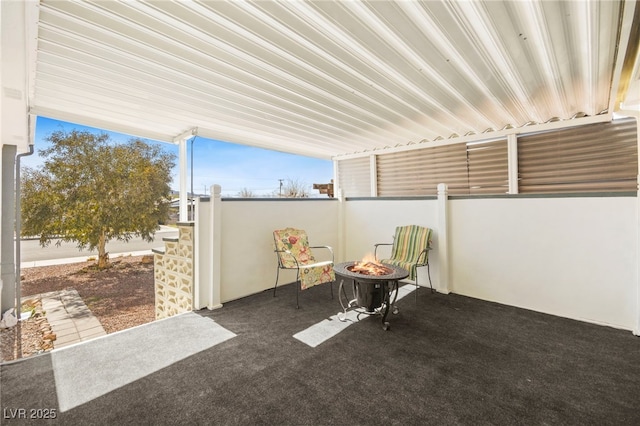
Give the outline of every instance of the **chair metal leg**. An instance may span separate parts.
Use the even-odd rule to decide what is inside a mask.
[[[301,290],[301,282],[299,274],[299,270],[298,273],[295,285],[296,285],[296,308],[299,309],[299,294]],[[277,296],[276,295],[277,286],[279,278],[279,274],[280,268],[278,268],[277,271],[276,277],[276,281],[274,287],[273,297]],[[333,280],[330,284],[331,298],[334,299],[333,285],[334,281]]]
[[[431,292],[433,293],[435,292],[433,288],[430,273],[430,267],[428,261],[427,263],[427,267],[428,275],[430,286]]]
[[[298,269],[296,274],[296,309],[299,309],[299,294],[301,290],[301,283],[300,270]]]
[[[418,280],[418,273],[417,266],[414,266],[415,270],[415,284],[416,288],[414,294],[414,298],[416,305],[417,303],[417,295],[419,287]]]
[[[276,281],[274,286],[274,290],[273,297],[277,296],[276,295],[277,284],[279,279],[279,274],[280,268],[277,268],[277,272]]]
[[[430,266],[428,262],[424,265],[422,266],[427,266],[428,277],[431,291],[431,293],[434,293],[435,292],[432,285],[432,282],[430,274]],[[417,291],[419,287],[418,282],[418,277],[417,266],[416,268],[416,278],[415,282],[416,287],[415,296],[416,304],[417,302]]]

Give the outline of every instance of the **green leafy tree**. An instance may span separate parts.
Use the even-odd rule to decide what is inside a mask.
[[[112,144],[108,135],[74,130],[69,133],[58,131],[49,135],[47,139],[52,145],[39,154],[45,158],[43,166],[40,170],[26,168],[22,184],[22,235],[39,236],[41,246],[46,246],[54,239],[76,242],[79,249],[98,250],[98,268],[105,268],[110,264],[105,244],[112,240],[128,241],[135,236],[151,242],[159,223],[167,219],[169,206],[171,171],[175,164],[175,155],[163,152],[159,146],[150,145],[139,139],[131,139],[127,144]]]

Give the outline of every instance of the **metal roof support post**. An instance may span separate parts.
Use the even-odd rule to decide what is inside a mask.
[[[189,221],[188,212],[187,174],[187,141],[198,134],[198,129],[194,127],[188,131],[174,138],[173,142],[179,145],[179,222],[185,222]]]
[[[508,153],[508,194],[519,194],[518,179],[518,158],[517,135],[515,133],[507,135]]]
[[[335,258],[339,262],[344,261],[345,257],[346,236],[345,229],[345,198],[340,183],[340,178],[338,174],[338,161],[333,158],[333,172],[334,192],[334,196],[337,200],[338,198],[337,221],[338,245]]]
[[[187,181],[187,139],[183,139],[179,141],[179,218],[180,222],[184,222],[188,221],[188,204]]]
[[[377,156],[373,154],[369,156],[370,162],[370,197],[378,197],[377,178],[377,160],[376,162]]]
[[[338,200],[337,219],[337,223],[338,243],[337,252],[335,257],[336,263],[345,261],[346,257],[346,237],[347,239],[346,230],[346,199],[343,192],[341,188],[336,189],[338,190],[334,190],[334,195]]]
[[[209,237],[211,246],[211,260],[209,263],[210,271],[210,276],[212,280],[210,298],[207,304],[209,310],[217,309],[222,307],[221,298],[221,270],[222,264],[221,260],[222,242],[222,206],[221,185],[214,184],[210,188],[211,199],[210,214],[210,220],[211,220]]]
[[[437,185],[437,196],[438,208],[437,206],[438,218],[437,243],[438,271],[439,277],[436,291],[446,294],[450,293],[449,274],[449,263],[448,222],[448,188],[447,184],[442,183]]]

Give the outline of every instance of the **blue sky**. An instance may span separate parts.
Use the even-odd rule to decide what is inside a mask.
[[[209,187],[214,184],[221,184],[223,196],[236,196],[244,187],[259,195],[266,195],[279,191],[279,179],[297,181],[306,187],[311,196],[327,197],[312,189],[313,183],[328,183],[333,177],[333,166],[331,161],[307,157],[207,139],[197,136],[194,142],[193,188],[196,194],[209,193]],[[40,151],[50,145],[45,139],[56,130],[70,131],[74,129],[86,131],[107,133],[114,142],[127,142],[131,136],[46,118],[38,116],[35,133],[35,154],[21,159],[23,165],[36,168],[41,166],[43,159],[38,155]],[[172,188],[177,190],[179,186],[177,161],[178,145],[146,140],[150,143],[160,144],[166,151],[176,154],[176,166],[174,170]],[[187,142],[187,163],[189,168],[191,142]],[[190,171],[187,170],[187,190],[191,190]]]

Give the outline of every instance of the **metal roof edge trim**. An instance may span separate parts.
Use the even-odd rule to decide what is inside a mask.
[[[334,201],[338,201],[338,198],[331,198],[327,197],[319,198],[278,198],[260,197],[242,198],[226,197],[222,197],[221,200],[225,202],[233,202],[237,201],[242,202],[248,202],[252,201],[265,202],[271,201],[280,202],[292,202],[299,201],[306,202],[317,201],[321,202]]]
[[[338,161],[343,160],[365,157],[372,155],[376,155],[420,149],[427,147],[433,147],[463,143],[489,141],[507,137],[509,135],[514,134],[519,135],[579,126],[583,125],[606,122],[612,120],[612,114],[607,113],[601,115],[576,118],[567,120],[555,121],[539,124],[526,125],[522,127],[514,128],[508,128],[496,131],[479,134],[463,136],[449,139],[442,139],[430,141],[422,141],[418,143],[409,143],[405,145],[392,147],[382,148],[378,150],[373,150],[334,156],[333,159]]]
[[[483,199],[507,199],[548,198],[601,198],[624,197],[638,197],[638,191],[622,191],[620,192],[593,192],[549,193],[536,193],[514,194],[489,194],[467,195],[449,195],[449,200]]]
[[[389,196],[375,197],[345,197],[345,201],[412,201],[419,200],[417,201],[432,200],[437,200],[438,197],[435,195],[426,195],[422,196],[401,196],[393,197]]]
[[[152,132],[129,126],[121,125],[114,125],[114,123],[71,113],[67,113],[60,111],[54,111],[44,108],[31,107],[29,114],[35,115],[66,122],[80,126],[92,127],[100,130],[121,133],[136,138],[140,138],[173,144],[173,135],[169,135]]]
[[[518,194],[489,194],[467,195],[449,195],[447,199],[451,200],[495,199],[527,199],[534,198],[538,199],[543,198],[594,198],[637,197],[639,192],[633,191],[622,191],[620,192],[591,192],[569,193],[540,193]],[[417,200],[421,201],[428,200],[435,200],[439,197],[435,195],[426,195],[422,196],[405,196],[391,197],[387,196],[379,197],[346,197],[345,201],[412,201]]]

